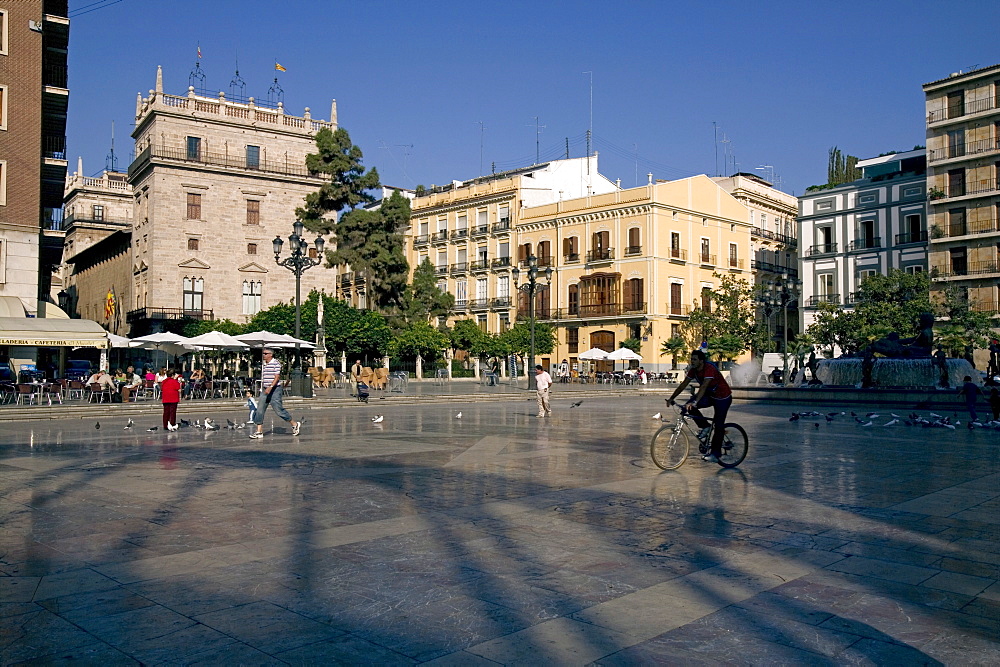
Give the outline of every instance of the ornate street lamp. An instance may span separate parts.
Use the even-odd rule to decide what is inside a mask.
[[[291,255],[283,260],[280,257],[283,241],[279,235],[272,241],[276,264],[283,266],[291,271],[295,277],[295,338],[301,338],[301,276],[305,271],[321,263],[325,242],[319,235],[314,242],[316,253],[315,258],[309,256],[309,243],[303,238],[304,224],[297,219],[293,224],[293,232],[288,238]],[[312,387],[311,378],[306,378],[302,369],[300,345],[296,342],[295,351],[295,365],[291,374],[291,394],[307,397],[312,397]]]
[[[529,304],[530,338],[530,350],[527,373],[528,377],[528,389],[535,388],[534,370],[535,362],[535,294],[549,288],[553,272],[551,266],[547,267],[544,272],[546,284],[537,283],[538,273],[538,260],[532,253],[527,259],[527,272],[528,282],[518,287],[518,283],[521,271],[516,266],[511,270],[515,289],[527,293]]]
[[[761,306],[766,321],[767,331],[767,340],[773,343],[773,336],[771,330],[771,316],[777,308],[779,304],[774,293],[774,282],[769,280],[765,283],[760,284],[762,288],[755,297],[755,301]]]
[[[784,279],[775,283],[775,295],[778,303],[782,309],[783,317],[782,347],[783,365],[783,373],[782,378],[784,384],[788,385],[788,363],[787,354],[788,338],[787,315],[788,305],[792,302],[798,299],[799,293],[798,288],[800,284],[797,280],[786,276]]]

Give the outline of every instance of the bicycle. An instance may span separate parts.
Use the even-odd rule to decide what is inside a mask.
[[[691,439],[698,440],[698,451],[703,455],[709,454],[714,424],[710,425],[707,435],[702,439],[693,433],[689,422],[693,418],[682,406],[675,406],[678,410],[677,419],[672,423],[664,424],[652,437],[650,447],[651,458],[658,467],[664,470],[678,469],[688,458]],[[722,447],[722,455],[718,461],[719,465],[726,468],[734,468],[744,460],[748,452],[749,444],[748,437],[743,427],[735,423],[725,423]]]

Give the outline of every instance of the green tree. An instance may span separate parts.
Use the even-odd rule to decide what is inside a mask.
[[[526,356],[530,351],[530,344],[531,326],[530,322],[519,322],[499,336],[503,344],[510,353]],[[549,323],[535,321],[535,348],[536,354],[551,354],[555,348],[555,333],[553,328]]]
[[[714,336],[708,339],[709,354],[717,361],[731,361],[736,358],[747,349],[746,343],[736,334],[725,333],[718,336]]]
[[[828,185],[837,185],[853,181],[861,178],[861,171],[857,167],[858,158],[850,155],[844,155],[838,147],[834,146],[829,150],[828,157]]]
[[[454,304],[454,296],[438,288],[436,271],[428,257],[414,270],[412,281],[405,291],[403,302],[403,312],[405,320],[409,322],[426,322],[429,318],[446,315]]]
[[[750,348],[756,338],[758,326],[753,298],[754,288],[748,281],[729,275],[714,274],[719,283],[717,287],[708,291],[712,304],[709,310],[704,309],[697,302],[691,313],[689,319],[681,329],[681,333],[692,349],[698,347],[702,340],[718,339],[724,335],[734,336],[739,342],[739,349],[735,357]]]
[[[374,169],[365,172],[362,162],[363,156],[361,149],[352,143],[347,131],[342,128],[332,131],[328,128],[323,128],[314,136],[318,152],[306,155],[306,166],[310,174],[327,179],[318,190],[306,196],[305,206],[296,209],[296,216],[311,231],[324,236],[334,230],[337,220],[327,218],[329,213],[338,213],[346,209],[352,209],[362,204],[372,203],[374,199],[369,192],[380,186],[378,172]]]
[[[426,322],[412,322],[396,332],[391,345],[391,355],[403,358],[412,359],[419,355],[427,362],[431,362],[441,356],[441,352],[450,345],[447,335],[433,327]]]
[[[994,323],[990,314],[974,310],[969,300],[967,291],[962,290],[952,283],[939,292],[934,302],[934,312],[952,327],[948,329],[949,341],[945,346],[951,356],[964,356],[965,346],[985,348],[990,337],[995,335],[993,331]]]
[[[328,265],[348,265],[356,273],[364,276],[373,305],[379,310],[395,314],[403,310],[409,269],[404,250],[405,239],[403,231],[410,218],[410,202],[397,191],[384,201],[378,209],[353,209],[342,215],[332,231],[336,247],[326,253]]]
[[[636,338],[629,338],[620,342],[619,347],[622,348],[627,348],[636,354],[640,354],[641,346],[641,340]]]
[[[482,356],[486,354],[490,346],[490,334],[481,330],[475,321],[468,319],[464,319],[455,322],[449,333],[450,345],[454,351],[464,350],[475,356]]]
[[[245,326],[234,322],[228,319],[222,320],[188,320],[184,326],[182,335],[186,337],[193,337],[213,331],[219,331],[233,336],[248,332]]]
[[[661,356],[670,355],[672,359],[672,368],[676,370],[677,364],[677,358],[680,353],[688,348],[687,342],[681,336],[674,336],[662,343],[660,353]]]

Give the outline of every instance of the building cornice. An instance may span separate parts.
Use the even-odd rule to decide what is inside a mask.
[[[423,208],[414,208],[411,212],[411,219],[419,218],[458,211],[472,207],[502,202],[506,200],[514,200],[518,193],[517,188],[499,192],[485,194],[446,203],[437,204]]]

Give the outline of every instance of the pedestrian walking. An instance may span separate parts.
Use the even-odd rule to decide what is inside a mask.
[[[165,431],[168,427],[168,425],[173,426],[177,424],[177,408],[180,400],[181,388],[181,384],[178,377],[181,374],[169,368],[166,372],[166,378],[160,383],[161,399],[163,407],[162,425]]]
[[[964,383],[959,393],[965,396],[966,407],[970,415],[970,419],[974,422],[978,421],[976,409],[976,403],[981,390],[972,380],[971,376],[965,376],[963,379]],[[971,422],[968,427],[972,428]]]
[[[535,369],[536,373],[535,379],[536,387],[536,396],[538,408],[538,412],[537,417],[541,418],[547,416],[551,416],[551,412],[549,396],[549,391],[553,381],[551,375],[543,369],[542,365],[536,365]]]
[[[1000,420],[1000,392],[995,386],[991,390],[988,401],[992,412],[994,421]]]
[[[269,405],[279,417],[292,425],[292,435],[296,436],[300,434],[301,421],[295,421],[282,404],[283,388],[281,384],[281,363],[273,357],[274,350],[270,348],[264,348],[262,352],[263,360],[261,378],[262,382],[260,394],[257,401],[258,406],[254,419],[256,426],[256,431],[249,436],[253,439],[263,438],[263,419]]]

